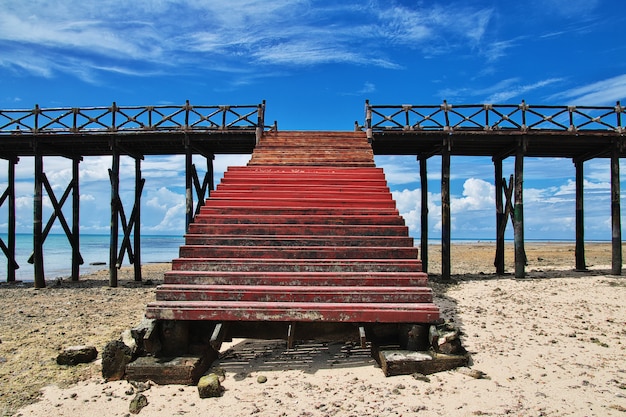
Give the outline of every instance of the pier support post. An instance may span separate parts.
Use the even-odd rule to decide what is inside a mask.
[[[612,275],[621,275],[622,269],[621,219],[620,192],[620,168],[619,163],[620,147],[620,143],[616,142],[612,148],[611,157],[611,206],[612,228]]]
[[[192,191],[193,183],[193,154],[190,142],[188,137],[185,137],[185,186],[186,194],[185,192],[186,200],[186,224],[185,231],[187,232],[192,221],[194,216],[193,189]]]
[[[515,264],[515,278],[524,278],[525,274],[526,258],[524,246],[524,227],[523,204],[523,179],[524,157],[526,142],[526,138],[519,139],[516,149],[515,162],[515,179],[514,194],[515,198],[514,209],[514,230]]]
[[[135,157],[135,185],[134,208],[133,212],[134,214],[134,244],[133,242],[134,250],[134,280],[139,282],[142,281],[141,246],[141,235],[140,231],[141,217],[141,197],[144,181],[141,176],[141,158]]]
[[[7,241],[6,245],[0,237],[0,246],[7,259],[7,282],[14,282],[16,279],[16,270],[20,268],[15,259],[16,237],[16,216],[15,193],[15,167],[19,159],[18,157],[8,158],[8,182],[7,187],[0,198],[0,207],[8,198],[8,210]]]
[[[502,158],[493,158],[495,170],[495,194],[496,216],[496,253],[494,263],[497,275],[503,275],[505,271],[505,267],[504,263],[505,259],[504,255],[505,247],[505,237],[506,219],[504,211],[503,198],[504,184]]]
[[[421,220],[420,233],[421,231],[420,242],[421,247],[420,256],[422,264],[422,271],[426,273],[428,272],[428,192],[427,169],[427,162],[428,158],[425,156],[419,156],[418,158],[420,169],[421,199]]]
[[[43,156],[37,144],[35,143],[35,148],[34,167],[35,171],[34,186],[34,212],[33,235],[33,240],[34,284],[35,288],[45,288],[45,278],[43,256],[43,245],[44,241],[43,234]]]
[[[584,179],[583,160],[574,160],[575,167],[576,197],[575,219],[576,223],[575,263],[576,265],[576,270],[582,271],[586,270],[584,235]]]
[[[79,281],[80,265],[84,262],[80,254],[79,220],[80,216],[79,214],[80,206],[79,181],[79,168],[80,158],[74,158],[72,161],[72,232],[71,236],[72,258],[72,264],[71,281]]]
[[[451,227],[450,220],[451,216],[450,207],[450,162],[451,146],[450,139],[446,138],[443,143],[442,153],[441,184],[442,222],[442,259],[441,268],[442,266],[441,276],[442,280],[450,280],[451,276]]]
[[[120,154],[115,145],[112,145],[112,167],[109,171],[109,175],[111,184],[111,209],[110,232],[109,282],[110,287],[117,287],[118,283],[117,255],[118,239],[118,219],[120,207],[119,206],[119,183],[120,161]]]

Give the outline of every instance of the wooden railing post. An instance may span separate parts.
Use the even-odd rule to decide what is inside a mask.
[[[265,106],[266,104],[264,99],[262,103],[258,105],[257,111],[257,115],[256,138],[256,144],[258,144],[263,134],[264,130],[264,120]]]

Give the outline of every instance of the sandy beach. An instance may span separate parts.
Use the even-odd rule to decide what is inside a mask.
[[[386,378],[365,349],[341,344],[300,343],[290,352],[282,341],[235,340],[222,348],[221,366],[226,372],[223,397],[200,400],[195,386],[152,386],[143,393],[149,402],[139,415],[154,416],[254,415],[265,416],[504,416],[626,416],[626,277],[611,275],[611,244],[590,243],[586,245],[587,272],[574,271],[574,243],[527,243],[527,279],[514,279],[512,246],[508,244],[506,255],[507,275],[494,275],[494,243],[474,243],[452,245],[452,283],[438,283],[440,248],[434,244],[429,251],[429,272],[442,316],[463,330],[463,343],[473,359],[470,367],[423,377],[407,375]],[[80,282],[50,281],[45,289],[35,290],[30,283],[0,285],[0,298],[4,318],[0,324],[0,407],[3,416],[127,416],[137,389],[127,381],[104,382],[99,358],[92,363],[73,367],[56,365],[59,350],[74,345],[94,345],[100,352],[107,342],[118,338],[121,332],[138,324],[170,264],[152,264],[143,266],[144,283],[133,282],[130,269],[120,271],[118,288],[108,288],[108,274],[105,270],[83,277]],[[258,383],[258,376],[266,377],[268,382]]]

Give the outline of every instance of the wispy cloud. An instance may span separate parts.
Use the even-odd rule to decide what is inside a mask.
[[[578,105],[608,105],[616,101],[626,99],[626,74],[622,74],[614,77],[573,88],[554,95],[551,99],[558,100],[565,100]]]
[[[154,1],[141,0],[130,3],[119,0],[113,0],[91,4],[76,0],[53,4],[42,0],[19,2],[0,0],[0,43],[12,52],[3,54],[0,65],[47,77],[60,72],[69,72],[85,81],[94,82],[102,71],[134,76],[153,73],[163,65],[171,66],[173,62],[219,71],[250,65],[273,66],[295,66],[339,63],[395,69],[403,67],[387,51],[388,46],[401,47],[425,54],[457,48],[475,47],[483,40],[494,10],[466,6],[450,8],[439,6],[404,6],[373,1],[366,3],[344,3],[337,5],[298,0],[264,2],[245,0],[215,1]],[[136,70],[139,63],[147,66],[146,71]],[[67,58],[75,61],[67,65]]]
[[[488,103],[506,103],[513,99],[519,101],[524,98],[524,94],[539,90],[548,86],[561,82],[562,78],[550,78],[530,83],[526,83],[515,77],[501,80],[491,85],[479,88],[467,87],[452,89],[454,88],[447,88],[440,91],[441,96],[450,100],[459,100],[463,101],[469,98]]]

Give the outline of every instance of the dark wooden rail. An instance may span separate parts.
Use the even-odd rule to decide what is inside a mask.
[[[626,133],[623,116],[626,112],[626,107],[621,106],[619,100],[614,107],[590,106],[564,106],[530,105],[523,101],[518,105],[479,104],[453,105],[446,101],[438,105],[373,105],[366,101],[366,128],[371,139],[373,132],[388,131],[439,131],[443,132],[468,131],[517,131],[524,133],[535,131],[548,131],[576,133],[583,131],[601,131],[606,133],[613,132],[617,134]]]
[[[184,105],[140,106],[118,106],[115,102],[109,107],[40,108],[37,104],[34,109],[16,110],[0,110],[0,135],[33,134],[113,134],[152,132],[162,133],[187,131],[244,130],[264,128],[264,118],[265,102],[257,105],[244,105],[194,106],[187,101]]]

